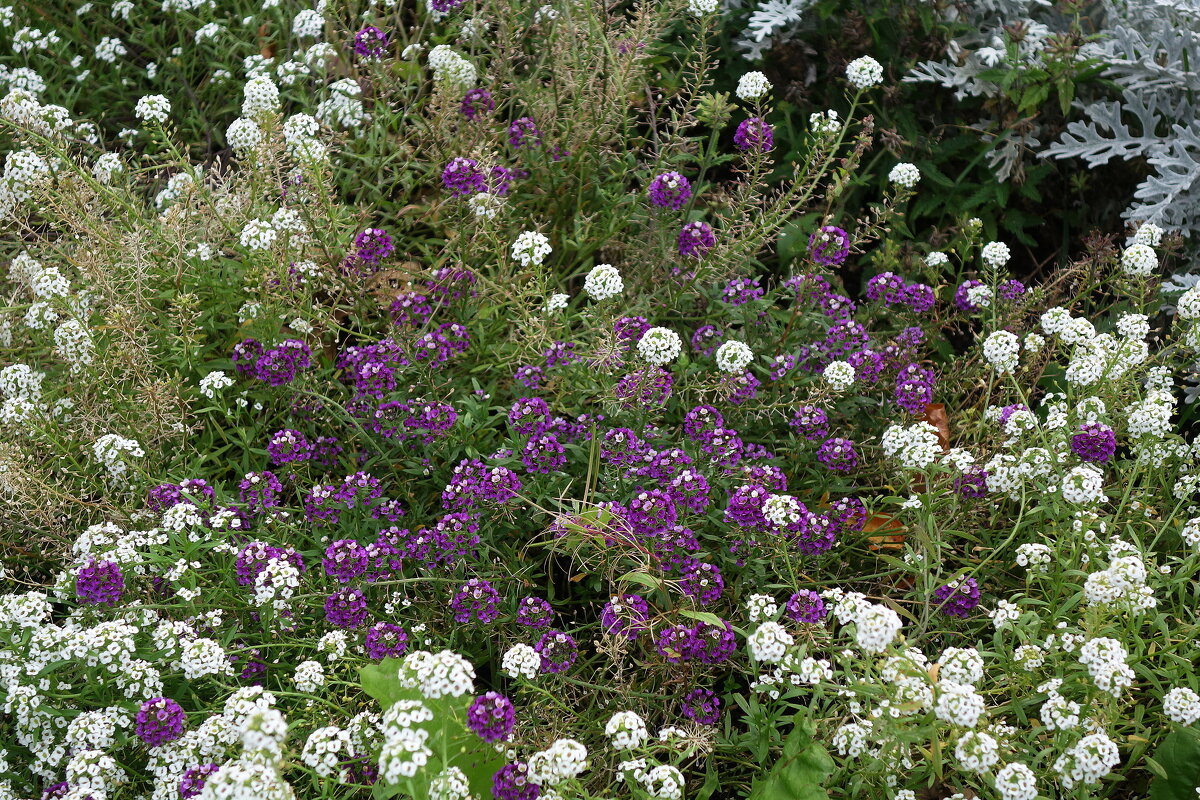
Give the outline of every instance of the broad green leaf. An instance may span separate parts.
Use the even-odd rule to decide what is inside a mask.
[[[1179,728],[1167,736],[1155,751],[1153,759],[1167,777],[1157,776],[1150,785],[1150,800],[1196,800],[1196,788],[1200,783],[1200,728]]]
[[[781,757],[764,777],[755,782],[750,795],[750,800],[774,800],[781,797],[790,800],[828,800],[828,795],[822,784],[834,769],[834,762],[822,745],[814,740],[815,726],[802,710],[795,715],[793,729],[785,741]]]

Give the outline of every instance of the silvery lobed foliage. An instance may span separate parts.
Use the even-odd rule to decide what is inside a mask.
[[[1136,189],[1134,201],[1124,214],[1126,219],[1152,222],[1185,235],[1200,231],[1200,123],[1192,93],[1200,89],[1200,78],[1194,66],[1200,62],[1200,4],[1192,0],[1131,0],[1125,3],[1106,3],[1106,11],[1112,23],[1097,46],[1095,55],[1109,65],[1104,75],[1122,87],[1122,100],[1093,103],[1082,109],[1087,121],[1071,123],[1061,139],[1046,149],[1046,155],[1059,158],[1082,157],[1091,167],[1105,164],[1114,157],[1122,159],[1144,158],[1153,171]]]
[[[1113,160],[1145,159],[1153,172],[1140,184],[1123,216],[1130,221],[1147,221],[1188,236],[1200,229],[1200,126],[1191,94],[1200,88],[1200,76],[1192,66],[1200,62],[1200,3],[1195,0],[1106,0],[1092,12],[1099,39],[1081,49],[1080,55],[1107,65],[1103,75],[1121,87],[1122,99],[1096,102],[1081,106],[1083,120],[1070,123],[1060,139],[1043,149],[1043,155],[1056,158],[1081,158],[1092,168]],[[981,32],[952,41],[946,61],[920,63],[905,80],[934,82],[955,90],[957,97],[994,95],[1000,88],[977,77],[1002,58],[1002,25],[1033,11],[1040,3],[1002,2],[974,4],[969,13]],[[1002,153],[1003,146],[993,153],[992,165],[1001,180],[1011,175],[1013,153]],[[1055,14],[1042,15],[1053,27]]]

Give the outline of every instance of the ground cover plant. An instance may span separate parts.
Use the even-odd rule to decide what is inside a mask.
[[[1200,288],[1160,296],[1187,245],[1175,230],[1138,218],[1125,230],[1098,231],[1037,283],[1012,273],[1013,249],[968,209],[935,230],[912,225],[912,208],[930,188],[918,167],[895,155],[872,112],[893,85],[867,50],[838,73],[829,107],[789,118],[766,74],[720,60],[721,9],[711,0],[646,4],[455,2],[259,7],[167,1],[160,10],[126,4],[0,9],[9,42],[0,112],[7,151],[0,192],[5,232],[0,333],[0,798],[78,800],[405,797],[435,800],[573,798],[1196,798],[1200,785],[1198,456],[1179,404],[1200,337]]]

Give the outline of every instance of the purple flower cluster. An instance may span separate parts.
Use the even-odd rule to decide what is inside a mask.
[[[541,658],[541,672],[545,674],[555,674],[563,672],[573,665],[578,655],[578,647],[574,639],[569,634],[551,628],[543,634],[534,648]]]
[[[1080,426],[1079,432],[1071,437],[1070,445],[1072,452],[1085,462],[1096,463],[1106,463],[1112,458],[1116,451],[1117,445],[1115,433],[1112,428],[1102,424],[1094,423]]]
[[[448,510],[471,510],[477,505],[485,503],[498,505],[506,503],[515,498],[522,488],[522,484],[516,473],[504,467],[489,467],[479,460],[464,459],[455,468],[450,482],[442,493],[443,507]]]
[[[657,175],[650,183],[648,187],[648,195],[651,203],[658,207],[679,210],[692,198],[692,190],[688,179],[680,173],[672,171]]]
[[[306,343],[297,339],[284,340],[276,348],[266,349],[254,339],[246,339],[234,346],[232,354],[232,359],[236,373],[263,381],[272,386],[282,386],[294,380],[298,372],[313,366],[311,350]]]
[[[324,608],[327,621],[336,628],[353,629],[360,627],[366,621],[368,614],[365,597],[360,589],[339,589],[327,597]]]
[[[832,471],[844,474],[851,472],[858,466],[858,455],[853,442],[849,439],[838,437],[833,437],[825,440],[819,447],[817,451],[817,460]]]
[[[696,661],[706,664],[716,664],[727,660],[737,648],[736,637],[731,625],[724,621],[721,626],[700,622],[694,626],[680,625],[669,626],[661,630],[656,640],[656,651],[670,663],[681,663]]]
[[[824,601],[816,591],[806,590],[792,594],[786,604],[785,613],[788,618],[799,623],[817,624],[823,621],[828,613]]]
[[[516,150],[539,147],[542,143],[541,134],[534,120],[530,117],[522,117],[513,121],[509,127],[509,143]]]
[[[515,724],[515,707],[509,699],[498,692],[490,691],[475,698],[467,710],[467,726],[483,740],[490,743],[507,740]]]
[[[914,363],[910,363],[898,371],[895,384],[894,399],[900,407],[912,414],[920,414],[924,412],[928,404],[932,402],[935,379],[933,371],[922,367]]]
[[[487,90],[480,88],[475,88],[466,92],[460,104],[461,113],[469,120],[473,120],[480,116],[491,113],[495,108],[495,101]]]
[[[910,283],[892,272],[883,272],[868,280],[865,294],[868,301],[880,301],[884,306],[903,305],[916,313],[924,313],[932,309],[937,299],[931,286],[915,282]]]
[[[93,559],[79,570],[75,582],[76,595],[80,602],[87,604],[113,606],[120,600],[125,588],[124,578],[119,565],[113,561]]]
[[[625,408],[662,406],[672,393],[673,381],[670,372],[660,367],[651,367],[629,373],[622,377],[614,388],[614,397]]]
[[[526,596],[519,603],[515,621],[520,625],[538,630],[549,628],[553,620],[554,612],[550,603],[541,598]]]
[[[496,800],[538,800],[541,793],[541,787],[529,779],[527,765],[523,762],[517,762],[503,767],[493,775],[492,793]]]
[[[394,244],[391,236],[384,229],[368,228],[356,235],[354,242],[355,252],[355,257],[361,266],[365,268],[377,268],[394,250]]]
[[[180,738],[184,733],[186,720],[184,711],[173,699],[159,697],[144,701],[136,715],[135,733],[148,746],[153,748]]]
[[[377,661],[386,658],[393,658],[401,656],[406,652],[408,644],[408,635],[400,625],[386,622],[377,622],[368,628],[364,643],[364,648],[368,657]]]
[[[306,461],[312,456],[313,448],[304,435],[298,431],[290,429],[284,429],[273,434],[267,446],[267,451],[273,465],[280,465],[293,462]]]
[[[840,265],[848,255],[850,250],[850,238],[846,231],[836,226],[828,225],[820,228],[810,236],[808,244],[810,257],[816,264],[827,267]],[[830,286],[825,282],[824,292],[828,292]],[[815,278],[820,276],[805,276],[809,278]]]
[[[464,197],[487,191],[488,187],[485,175],[473,158],[455,157],[447,164],[442,173],[442,184],[455,197]]]
[[[978,606],[980,601],[980,591],[976,580],[970,576],[949,584],[940,585],[934,592],[934,603],[946,615],[962,618],[966,618],[972,610]]]
[[[720,721],[720,697],[714,692],[708,689],[698,688],[688,693],[682,700],[681,711],[684,717],[702,725],[714,725]]]
[[[457,622],[465,624],[475,622],[486,624],[499,618],[500,613],[497,607],[500,597],[499,593],[486,579],[472,578],[455,592],[450,602],[450,608],[455,612],[454,617]]]
[[[201,479],[187,479],[177,484],[164,483],[154,486],[147,493],[146,507],[152,511],[161,512],[184,502],[189,502],[198,506],[205,506],[215,503],[216,497],[215,490],[205,481]]]
[[[604,633],[615,636],[623,636],[631,641],[648,628],[649,606],[645,599],[636,594],[613,596],[601,611],[601,627]]]
[[[763,298],[765,293],[757,276],[752,278],[734,278],[727,283],[722,292],[722,299],[725,303],[736,306],[740,306],[759,299]]]
[[[771,126],[759,117],[751,117],[741,122],[736,129],[733,140],[735,146],[742,151],[757,150],[764,153],[769,152],[773,147],[773,132]]]
[[[800,435],[810,441],[822,440],[828,437],[829,431],[829,424],[828,417],[825,411],[817,406],[803,405],[796,409],[789,424]]]
[[[699,258],[705,255],[717,243],[713,228],[708,223],[701,221],[693,221],[682,226],[678,235],[677,248],[678,252],[681,256]]]
[[[202,791],[208,779],[219,770],[220,766],[212,762],[199,766],[190,768],[183,774],[178,787],[181,800],[189,800],[198,796]]]
[[[373,26],[368,26],[356,32],[353,43],[353,48],[356,54],[365,59],[377,60],[382,57],[388,45],[388,37],[382,30]]]

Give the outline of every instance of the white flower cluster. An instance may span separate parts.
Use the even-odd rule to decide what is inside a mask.
[[[1018,337],[1010,331],[998,330],[988,336],[983,345],[983,354],[988,363],[1000,374],[1012,373],[1017,368],[1019,357],[1020,341]]]
[[[648,363],[655,366],[662,366],[675,360],[682,353],[682,342],[678,334],[668,328],[660,327],[652,327],[644,333],[637,345],[639,355]]]
[[[1144,244],[1134,244],[1123,251],[1121,258],[1121,265],[1125,274],[1133,276],[1149,276],[1157,269],[1159,264],[1157,255],[1151,246]]]
[[[219,370],[214,370],[201,379],[199,383],[199,389],[201,394],[210,399],[214,399],[226,388],[230,387],[234,384],[234,380],[223,371]]]
[[[740,99],[748,101],[755,101],[765,96],[773,86],[761,71],[753,71],[743,74],[740,78],[736,90],[736,94]]]
[[[918,168],[912,163],[902,162],[895,165],[889,173],[888,178],[891,183],[898,185],[904,188],[914,188],[919,181],[921,176]]]
[[[1064,500],[1070,503],[1089,506],[1099,504],[1105,500],[1103,472],[1091,464],[1084,464],[1075,467],[1065,473],[1062,479],[1061,494]]]
[[[834,616],[843,624],[855,624],[855,641],[863,651],[869,654],[877,654],[883,652],[895,639],[900,632],[902,625],[899,615],[888,607],[871,603],[860,593],[850,592],[840,597],[834,607]]]
[[[1167,692],[1164,698],[1163,705],[1164,714],[1172,721],[1188,727],[1200,719],[1200,696],[1192,689],[1185,687],[1176,687]]]
[[[754,632],[747,637],[747,645],[751,654],[755,660],[765,663],[777,663],[783,660],[788,648],[794,644],[794,639],[781,624],[773,621],[768,621],[758,626]]]
[[[537,752],[530,756],[527,763],[529,779],[545,787],[555,785],[580,775],[588,766],[588,752],[585,746],[574,739],[557,739],[548,749]]]
[[[836,110],[831,109],[824,112],[814,112],[810,114],[809,121],[810,126],[814,134],[825,136],[836,134],[842,127],[842,123]]]
[[[608,721],[605,728],[605,735],[609,738],[613,748],[617,750],[630,750],[639,748],[650,738],[644,719],[634,711],[627,710],[615,713]]]
[[[135,115],[143,121],[161,125],[166,122],[171,110],[171,103],[164,95],[152,95],[140,98],[135,107]]]
[[[833,361],[822,370],[822,377],[825,383],[835,392],[841,392],[849,389],[855,379],[855,371],[853,366],[845,361]]]
[[[539,232],[533,231],[524,231],[517,237],[511,248],[511,254],[514,260],[518,261],[524,267],[541,265],[545,259],[552,251],[548,238]]]
[[[300,761],[320,776],[327,778],[337,773],[341,763],[352,754],[349,752],[351,745],[349,732],[334,725],[314,729],[307,738],[300,755]]]
[[[360,126],[366,117],[361,99],[362,90],[358,82],[351,78],[343,78],[329,85],[329,96],[318,104],[314,114],[315,118],[320,122],[331,127],[350,129]],[[308,160],[322,160],[324,147],[314,139],[310,138],[293,145]]]
[[[385,711],[380,726],[383,740],[379,753],[378,765],[380,778],[390,783],[398,783],[407,778],[412,778],[426,765],[433,754],[427,744],[430,735],[428,730],[416,726],[433,720],[433,712],[418,701],[402,701],[394,704]]]
[[[1108,637],[1099,637],[1088,640],[1080,649],[1079,662],[1087,667],[1097,687],[1101,690],[1118,698],[1123,689],[1131,686],[1134,678],[1134,673],[1126,663],[1128,655],[1123,645],[1116,640]]]
[[[1123,542],[1114,542],[1109,549],[1110,565],[1105,569],[1090,573],[1084,584],[1084,596],[1089,605],[1109,606],[1125,609],[1135,614],[1153,608],[1157,605],[1152,588],[1147,585],[1148,570],[1141,556],[1128,544]]]
[[[1011,253],[1009,248],[1006,244],[997,241],[993,241],[985,244],[981,251],[981,256],[985,264],[994,269],[998,269],[1003,266],[1009,261]]]
[[[470,61],[447,45],[441,43],[430,50],[428,60],[435,83],[444,84],[457,89],[466,89],[474,86],[477,80],[476,68]]]
[[[853,87],[859,90],[864,90],[879,85],[883,78],[883,69],[881,64],[875,59],[869,56],[862,56],[851,61],[846,67],[846,77]]]
[[[881,438],[881,446],[887,456],[897,459],[902,466],[911,469],[924,469],[936,461],[942,454],[937,428],[928,422],[922,421],[909,426],[895,425],[889,426]]]
[[[419,650],[408,654],[403,660],[399,675],[401,684],[409,688],[419,689],[423,696],[430,699],[436,699],[447,696],[460,697],[472,691],[474,686],[475,673],[472,665],[460,655],[450,650],[443,650],[435,654]]]
[[[585,293],[595,301],[600,302],[618,296],[624,289],[623,280],[618,270],[610,264],[598,264],[585,276],[584,287]]]
[[[1059,779],[1065,789],[1073,789],[1077,784],[1090,785],[1098,784],[1120,761],[1120,754],[1117,746],[1104,732],[1098,732],[1083,737],[1074,747],[1060,755],[1054,764],[1054,769],[1059,775]]]
[[[93,443],[92,450],[97,460],[101,462],[109,473],[110,478],[116,481],[123,481],[128,470],[128,466],[125,459],[129,457],[138,458],[144,457],[145,453],[138,441],[110,433],[102,436]]]
[[[973,729],[986,711],[984,698],[976,692],[973,685],[947,682],[939,682],[937,699],[934,705],[934,713],[937,718],[950,724]]]
[[[507,650],[501,660],[501,666],[504,673],[514,678],[524,678],[528,680],[534,680],[540,672],[541,662],[540,656],[532,646],[524,643],[518,643]]]
[[[715,358],[718,369],[730,373],[741,373],[753,360],[754,354],[750,347],[743,342],[731,339],[722,343],[715,353]]]
[[[801,506],[798,500],[790,495],[774,494],[769,496],[762,506],[763,516],[773,525],[780,529],[799,522],[801,518]]]

